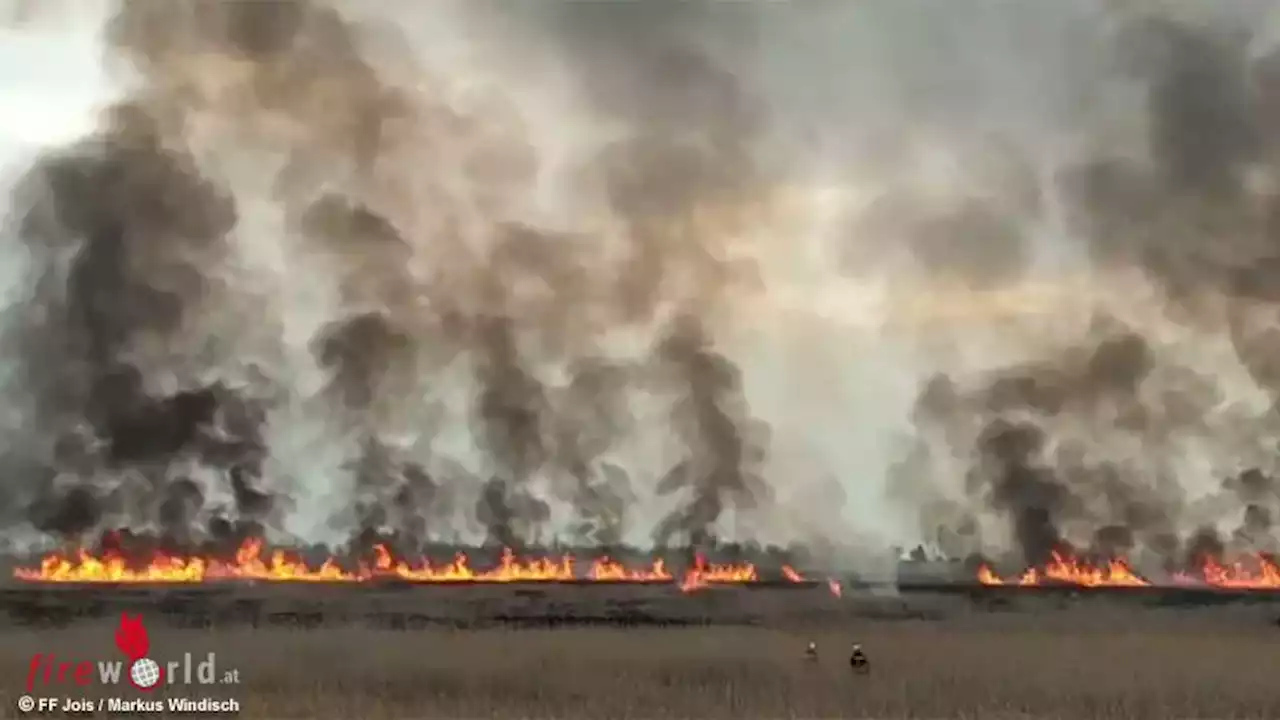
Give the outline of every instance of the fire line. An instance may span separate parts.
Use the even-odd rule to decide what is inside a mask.
[[[265,554],[263,541],[251,538],[242,544],[231,561],[207,556],[189,556],[155,553],[145,564],[130,563],[121,553],[110,551],[95,553],[83,549],[70,553],[52,553],[45,556],[37,567],[16,569],[13,576],[22,581],[49,583],[198,583],[210,581],[237,581],[358,583],[387,579],[416,583],[598,582],[603,583],[671,583],[689,591],[713,585],[760,582],[759,573],[752,563],[725,564],[709,563],[699,555],[694,565],[676,577],[661,558],[653,561],[646,567],[630,567],[606,557],[592,559],[583,573],[573,556],[525,558],[505,549],[497,566],[477,569],[467,555],[459,552],[451,562],[436,565],[425,560],[414,563],[396,559],[386,545],[375,545],[372,562],[359,564],[355,569],[346,569],[332,556],[316,567],[280,549]],[[785,566],[780,573],[787,582],[802,583],[806,580],[795,569]]]
[[[1093,588],[1116,587],[1203,587],[1244,590],[1280,589],[1280,566],[1274,558],[1260,554],[1229,563],[1211,559],[1204,559],[1197,568],[1172,574],[1170,582],[1158,585],[1136,572],[1125,559],[1113,559],[1095,564],[1066,554],[1054,552],[1050,562],[1042,566],[1029,568],[1017,577],[1002,578],[988,565],[981,565],[977,572],[977,581],[986,586],[1024,586],[1068,585]]]

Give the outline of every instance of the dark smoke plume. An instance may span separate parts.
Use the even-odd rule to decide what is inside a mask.
[[[537,542],[549,517],[549,507],[533,491],[535,476],[548,462],[545,423],[548,410],[545,390],[539,380],[524,369],[510,321],[505,318],[487,318],[479,327],[478,347],[486,354],[478,361],[476,381],[480,391],[476,399],[477,434],[492,461],[494,474],[485,485],[477,509],[477,515],[486,526],[490,540],[512,548],[518,541]]]
[[[1266,448],[1242,439],[1250,426],[1264,438],[1275,423],[1273,408],[1259,416],[1226,405],[1218,379],[1177,361],[1167,341],[1172,331],[1108,318],[1094,321],[1078,343],[1039,351],[1037,359],[970,377],[940,375],[924,386],[915,408],[917,443],[896,474],[893,493],[921,507],[922,531],[955,555],[999,550],[1009,541],[1026,564],[1044,563],[1054,550],[1090,551],[1105,555],[1149,554],[1171,569],[1209,558],[1273,547],[1275,443]],[[1156,287],[1165,305],[1159,324],[1204,332],[1226,332],[1242,366],[1258,385],[1274,394],[1279,387],[1274,363],[1276,300],[1268,274],[1277,257],[1271,222],[1280,194],[1259,191],[1251,177],[1280,170],[1267,152],[1267,116],[1276,88],[1265,83],[1271,60],[1250,55],[1250,35],[1236,26],[1151,15],[1125,21],[1118,37],[1123,70],[1143,88],[1148,143],[1144,157],[1103,155],[1086,158],[1059,174],[1054,191],[1075,234],[1087,239],[1092,263],[1103,273],[1136,270]],[[1182,452],[1200,452],[1188,438],[1217,437],[1235,449],[1235,472],[1201,479],[1210,485],[1199,499],[1186,491]],[[930,486],[926,476],[957,466],[967,467],[962,498]]]
[[[254,417],[253,400],[222,383],[201,385],[197,378],[189,389],[161,395],[131,357],[141,346],[179,342],[188,324],[217,291],[210,287],[208,271],[225,260],[223,241],[238,219],[232,199],[197,170],[191,156],[166,144],[146,107],[123,103],[110,112],[108,124],[99,136],[39,161],[24,180],[36,198],[19,221],[18,236],[28,245],[36,268],[25,308],[16,310],[16,327],[9,339],[20,358],[35,432],[54,443],[17,462],[32,468],[31,521],[38,530],[75,537],[96,529],[110,517],[154,517],[164,528],[188,531],[209,492],[228,494],[231,517],[264,519],[271,503],[255,488],[264,450]],[[201,488],[175,471],[186,458],[216,469],[222,489]],[[105,472],[119,478],[113,486],[95,484]],[[149,508],[153,491],[163,497],[154,511]]]
[[[728,508],[740,513],[759,508],[770,503],[770,491],[761,474],[768,428],[751,416],[742,395],[740,370],[712,348],[699,319],[680,314],[656,351],[658,362],[668,365],[677,380],[678,397],[672,409],[672,427],[687,445],[688,456],[669,471],[656,487],[660,496],[686,492],[690,497],[663,519],[654,532],[654,542],[665,547],[673,538],[685,538],[693,547],[702,547],[716,540],[716,526]]]
[[[502,100],[454,108],[448,78],[432,76],[390,27],[359,21],[323,2],[222,3],[187,0],[161,4],[121,0],[105,31],[111,60],[130,64],[138,81],[95,136],[40,160],[25,185],[31,198],[19,231],[39,267],[10,342],[23,361],[37,425],[58,447],[4,459],[31,479],[30,520],[42,531],[71,536],[110,526],[151,527],[180,542],[244,534],[235,525],[349,529],[362,539],[390,534],[417,544],[455,531],[456,483],[477,472],[475,516],[492,542],[512,545],[550,538],[551,501],[568,504],[581,541],[620,543],[636,476],[609,457],[636,428],[627,420],[631,370],[590,359],[601,336],[631,322],[636,333],[674,297],[700,314],[750,270],[724,243],[748,225],[738,206],[761,194],[766,181],[757,159],[764,109],[707,39],[725,29],[737,40],[750,36],[751,14],[727,24],[706,7],[644,4],[531,10],[471,9],[464,15],[486,27],[504,24],[566,59],[583,106],[622,130],[586,161],[622,231],[615,249],[598,237],[526,221],[519,210],[542,172],[541,159]],[[740,437],[749,417],[736,368],[694,339],[668,353],[693,394],[686,415],[699,437],[688,453],[698,479],[681,530],[704,537],[726,502],[746,507],[761,496],[763,451]],[[472,368],[472,443],[483,457],[469,471],[433,446],[448,442],[450,371],[459,360]],[[540,374],[568,364],[569,382],[561,393],[544,386]],[[286,277],[295,285],[275,289],[265,277]],[[394,436],[415,436],[408,450]]]
[[[342,83],[338,93],[351,103],[312,122],[292,149],[300,159],[321,140],[366,168],[378,151],[374,112],[390,107],[378,99],[389,95],[354,49],[347,24],[334,11],[309,2],[241,3],[178,2],[162,5],[123,1],[107,27],[111,53],[132,61],[146,81],[137,93],[108,110],[100,133],[39,160],[23,184],[29,197],[16,233],[29,246],[36,271],[7,342],[21,359],[37,434],[54,439],[53,451],[8,460],[29,468],[32,524],[43,532],[76,536],[111,524],[141,527],[154,522],[165,536],[191,540],[196,523],[209,522],[208,532],[239,522],[278,523],[280,518],[262,472],[268,449],[260,432],[267,417],[259,393],[207,377],[244,377],[215,367],[220,350],[168,363],[155,357],[155,349],[184,347],[230,290],[225,283],[235,251],[230,241],[240,219],[230,193],[202,173],[186,139],[189,124],[211,109],[197,82],[238,61],[247,62],[270,110],[300,116],[320,83]],[[319,365],[332,374],[331,389],[340,404],[357,413],[369,413],[396,356],[410,343],[374,312],[339,320],[314,343]],[[298,221],[311,237],[340,254],[402,243],[393,229],[368,209],[330,194],[313,203]],[[399,506],[411,495],[431,495],[429,475],[411,465],[395,497]],[[377,439],[363,442],[365,462],[356,473],[362,492],[376,474]],[[357,267],[345,283],[349,301],[361,300]],[[298,176],[293,161],[280,177]],[[198,467],[202,482],[187,476]],[[325,65],[307,64],[323,55]]]
[[[763,102],[751,95],[740,78],[708,48],[716,45],[744,52],[751,43],[757,19],[750,13],[736,12],[707,3],[656,2],[551,5],[535,19],[535,27],[546,27],[568,56],[585,97],[596,110],[629,126],[629,133],[604,147],[593,164],[599,168],[609,205],[626,226],[626,256],[613,289],[626,322],[650,320],[668,298],[686,295],[705,302],[734,284],[751,280],[751,270],[726,261],[724,242],[751,221],[739,208],[744,201],[760,198],[766,181],[758,147],[767,121]],[[712,214],[718,226],[709,233],[700,215]],[[715,41],[703,44],[693,40],[699,32]],[[672,287],[679,279],[694,285]]]
[[[625,469],[608,460],[608,454],[632,426],[627,421],[624,393],[628,379],[627,369],[602,359],[586,358],[572,364],[569,369],[570,381],[558,394],[556,421],[555,464],[567,477],[568,485],[556,493],[568,498],[577,514],[571,536],[586,544],[616,545],[622,542],[626,523],[626,508],[636,500],[630,479]]]

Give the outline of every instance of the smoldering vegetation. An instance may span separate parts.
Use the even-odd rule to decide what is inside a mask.
[[[1280,231],[1275,159],[1280,54],[1255,3],[1225,3],[1217,12],[1133,11],[1107,5],[994,13],[987,3],[898,17],[898,10],[699,3],[441,4],[436,13],[299,0],[265,3],[118,1],[104,30],[105,60],[128,78],[94,135],[45,151],[17,184],[6,232],[22,279],[4,316],[4,528],[82,543],[121,527],[179,544],[235,542],[251,534],[294,543],[390,540],[398,547],[477,541],[513,547],[554,542],[712,546],[725,540],[800,540],[839,550],[861,541],[926,541],[952,557],[1014,549],[1029,563],[1062,548],[1141,556],[1171,567],[1195,557],[1275,549],[1276,301],[1267,281]],[[880,56],[859,58],[823,30],[851,17],[903,41]],[[868,324],[817,296],[855,297],[873,285],[894,287]],[[917,386],[875,408],[845,408],[845,387]],[[883,69],[878,77],[819,88],[815,66]],[[814,208],[811,176],[852,191],[837,213]],[[851,346],[911,383],[840,368]],[[760,361],[795,331],[805,344],[777,376]],[[1030,312],[1027,284],[1051,285],[1060,303]],[[915,325],[921,309],[963,319],[942,329]],[[1013,324],[989,306],[996,293],[1013,296]],[[856,458],[839,448],[848,434],[875,450]],[[870,531],[847,520],[853,514],[883,523]],[[902,508],[913,527],[887,527]],[[821,227],[798,230],[792,214]]]

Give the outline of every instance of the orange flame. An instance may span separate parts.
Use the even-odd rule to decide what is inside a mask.
[[[1203,583],[1217,587],[1235,589],[1280,589],[1280,564],[1270,557],[1259,555],[1244,561],[1238,561],[1228,565],[1224,565],[1212,559],[1206,559],[1200,569],[1200,577],[1181,572],[1174,579],[1180,584],[1190,584]]]
[[[660,559],[655,560],[649,569],[641,570],[632,570],[606,557],[595,560],[589,573],[589,578],[595,581],[618,582],[671,582],[673,577],[666,569],[664,561]]]
[[[39,568],[19,568],[14,571],[15,578],[31,581],[83,583],[94,582],[125,583],[194,583],[207,580],[238,579],[283,581],[341,581],[355,579],[352,574],[341,569],[332,558],[316,569],[311,569],[302,561],[290,558],[284,551],[276,550],[265,561],[262,557],[263,542],[258,539],[249,539],[237,550],[234,561],[230,562],[200,557],[187,557],[158,553],[142,568],[132,568],[119,553],[109,552],[98,558],[84,549],[77,550],[73,559],[56,553],[43,557]]]
[[[69,556],[56,553],[45,556],[36,568],[17,568],[13,574],[18,579],[36,582],[87,583],[194,583],[223,580],[249,580],[279,582],[361,582],[386,578],[418,583],[479,582],[558,582],[580,580],[595,582],[670,583],[676,580],[661,558],[644,568],[629,568],[606,557],[593,560],[584,576],[579,574],[574,558],[519,558],[510,550],[504,550],[499,565],[488,569],[474,569],[467,555],[460,553],[451,562],[436,566],[425,560],[416,564],[396,559],[388,547],[376,544],[371,565],[360,565],[355,571],[343,569],[335,558],[329,558],[316,568],[282,550],[275,550],[265,559],[262,539],[249,539],[237,551],[233,560],[202,557],[187,557],[158,553],[143,567],[132,567],[119,552],[108,551],[98,556],[82,549]],[[759,576],[753,564],[709,564],[699,555],[694,567],[686,571],[680,582],[682,589],[691,590],[713,584],[758,582]],[[789,582],[803,582],[802,576],[789,566],[781,570]]]
[[[556,561],[546,558],[518,559],[510,549],[504,549],[499,567],[488,570],[476,571],[471,568],[465,554],[459,553],[451,563],[436,568],[426,562],[414,568],[404,561],[395,562],[387,546],[376,545],[375,575],[390,576],[412,582],[442,583],[449,582],[532,582],[565,581],[575,579],[574,564],[572,558],[565,556]],[[360,578],[368,577],[370,573],[362,572]]]
[[[695,565],[686,572],[680,586],[683,591],[688,592],[707,587],[713,584],[748,583],[759,581],[755,566],[749,563],[743,564],[708,564],[702,554],[697,554],[695,561]]]
[[[1086,587],[1149,587],[1153,584],[1136,573],[1127,562],[1121,559],[1113,559],[1100,567],[1053,552],[1051,562],[1040,568],[1030,568],[1017,578],[1001,579],[988,565],[981,565],[977,571],[977,580],[984,585],[1005,585],[1034,586],[1044,584],[1062,584]],[[1206,561],[1197,573],[1179,573],[1174,577],[1175,584],[1240,589],[1280,589],[1280,567],[1270,558],[1259,555],[1250,561],[1224,565],[1212,560]]]

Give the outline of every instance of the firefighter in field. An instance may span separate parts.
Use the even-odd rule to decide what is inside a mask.
[[[809,661],[818,661],[818,653],[816,643],[810,640],[805,651],[805,659]]]
[[[850,665],[856,674],[866,674],[870,672],[869,660],[862,648],[860,644],[853,644],[850,659]]]

